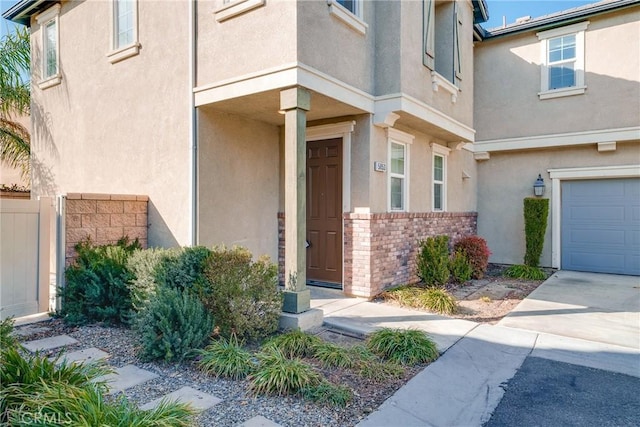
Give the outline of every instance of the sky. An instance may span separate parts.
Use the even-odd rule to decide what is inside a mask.
[[[569,1],[533,0],[487,0],[489,12],[489,21],[481,25],[486,29],[501,27],[503,23],[503,16],[506,17],[506,24],[514,23],[517,18],[525,16],[530,16],[534,18],[556,12],[570,9],[587,4],[597,2],[598,0],[581,1],[577,0]]]
[[[533,18],[587,4],[596,2],[598,0],[579,1],[581,0],[565,1],[539,0],[487,0],[490,18],[488,22],[484,23],[483,27],[487,29],[502,26],[503,15],[505,16],[507,24],[515,22],[516,18],[529,15]],[[0,25],[0,36],[4,36],[8,30],[10,30],[13,24],[3,19]],[[0,10],[3,12],[16,3],[16,0],[0,0]]]

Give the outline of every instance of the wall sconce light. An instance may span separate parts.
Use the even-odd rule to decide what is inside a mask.
[[[534,195],[539,197],[543,195],[545,191],[545,186],[544,181],[540,173],[533,186],[534,194]]]

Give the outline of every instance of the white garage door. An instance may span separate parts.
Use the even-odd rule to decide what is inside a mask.
[[[634,275],[640,275],[640,179],[613,179],[566,181],[562,183],[561,269],[571,270]]]

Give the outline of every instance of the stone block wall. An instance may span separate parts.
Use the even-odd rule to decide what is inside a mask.
[[[477,212],[428,212],[426,213],[384,213],[362,214],[350,213],[344,214],[343,221],[344,244],[343,251],[343,291],[347,294],[370,298],[375,296],[390,286],[417,282],[416,265],[416,258],[418,247],[418,241],[430,236],[448,235],[451,243],[463,237],[477,234]],[[279,249],[278,257],[280,283],[284,283],[284,213],[278,213],[278,222]]]
[[[74,193],[66,194],[65,223],[66,266],[70,265],[76,257],[75,245],[79,242],[88,238],[96,245],[113,244],[126,235],[131,241],[137,238],[143,247],[147,248],[148,210],[148,197],[137,195],[121,195]]]

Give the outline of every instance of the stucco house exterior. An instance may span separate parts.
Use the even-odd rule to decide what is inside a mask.
[[[33,70],[32,82],[33,152],[39,166],[32,173],[33,196],[78,193],[127,193],[148,195],[148,245],[153,246],[240,244],[256,254],[268,254],[281,265],[281,281],[293,291],[292,305],[304,307],[308,296],[302,289],[307,281],[341,286],[345,293],[369,297],[389,286],[414,279],[416,240],[435,234],[448,234],[453,239],[476,233],[478,180],[473,152],[474,25],[487,19],[485,1],[242,0],[176,1],[63,1],[21,0],[3,16],[30,26],[32,34]]]
[[[562,267],[559,230],[567,228],[558,208],[570,179],[625,178],[634,195],[638,179],[638,1],[617,0],[582,15],[562,14],[550,20],[532,21],[488,33],[479,25],[488,18],[485,0],[397,1],[329,0],[65,1],[21,0],[2,16],[30,26],[32,34],[32,147],[37,166],[32,171],[33,197],[77,193],[148,195],[148,246],[239,244],[278,261],[288,293],[284,301],[294,313],[308,308],[307,282],[339,286],[348,294],[371,297],[387,287],[415,280],[416,241],[429,235],[447,234],[453,239],[477,233],[487,239],[495,262],[520,264],[524,251],[521,204],[539,173],[545,180],[553,214],[542,261],[545,266]],[[566,34],[556,26],[583,35],[584,63],[576,63],[576,88],[555,90],[541,89],[541,44]]]
[[[486,238],[493,253],[491,261],[508,264],[521,264],[525,249],[522,198],[533,195],[532,187],[539,174],[544,181],[546,189],[544,196],[550,200],[550,216],[541,263],[545,266],[573,270],[640,275],[640,1],[609,1],[596,3],[487,31],[478,30],[475,48],[474,125],[476,136],[474,147],[478,177],[478,233]]]

